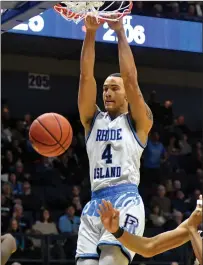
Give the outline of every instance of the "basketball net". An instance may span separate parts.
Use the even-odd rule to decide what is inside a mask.
[[[90,2],[83,2],[65,1],[67,2],[62,2],[54,6],[54,10],[58,13],[65,19],[69,21],[72,21],[77,24],[81,21],[86,18],[89,13],[96,17],[98,24],[99,22],[112,21],[117,21],[122,18],[122,17],[131,13],[131,10],[133,5],[131,1],[112,1]]]

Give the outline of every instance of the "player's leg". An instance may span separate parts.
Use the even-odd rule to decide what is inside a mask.
[[[121,207],[118,208],[120,212],[120,226],[123,227],[130,233],[142,236],[144,232],[145,220],[145,215],[143,202],[141,197],[137,194],[138,195],[134,196],[129,195],[123,199],[125,199]],[[107,231],[102,229],[102,235],[99,241],[98,246],[101,252],[100,260],[102,256],[104,260],[106,255],[112,260],[108,263],[113,265],[122,264],[127,264],[132,261],[133,257],[134,257],[135,253],[125,247],[111,234]],[[118,263],[120,262],[115,257],[115,252],[118,257],[122,260],[122,263]],[[113,251],[113,254],[109,253]],[[109,251],[107,255],[107,251]],[[99,264],[100,265],[104,263]]]
[[[81,218],[81,223],[79,229],[78,235],[77,246],[76,255],[77,265],[84,265],[88,264],[93,265],[98,265],[99,254],[97,252],[97,246],[100,236],[100,229],[98,228],[98,224],[100,224],[100,218],[92,214],[92,213],[96,212],[94,201],[93,203],[92,201],[87,204],[83,210]]]
[[[117,246],[112,246],[104,245],[100,247],[101,252],[99,261],[99,265],[128,265],[129,263],[129,259],[122,253],[121,248]]]
[[[77,264],[78,265],[99,265],[99,261],[98,260],[90,259],[78,259]]]

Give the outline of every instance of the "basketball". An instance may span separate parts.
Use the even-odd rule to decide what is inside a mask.
[[[40,154],[47,157],[51,157],[58,156],[64,153],[69,147],[72,141],[73,131],[72,133],[72,128],[68,120],[61,115],[54,113],[45,113],[34,120],[30,127],[29,134],[29,138],[32,145],[35,150]]]

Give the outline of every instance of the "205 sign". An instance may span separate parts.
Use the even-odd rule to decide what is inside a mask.
[[[28,88],[33,89],[45,90],[49,90],[50,88],[50,77],[49,75],[33,73],[29,73],[28,76]]]

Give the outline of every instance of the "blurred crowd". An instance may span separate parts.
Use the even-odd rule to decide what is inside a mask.
[[[53,235],[48,247],[53,258],[73,258],[75,254],[75,249],[82,208],[90,200],[89,166],[85,148],[83,129],[77,117],[67,117],[72,124],[74,135],[71,146],[61,157],[48,158],[42,157],[33,150],[28,138],[28,131],[34,117],[29,114],[25,114],[24,118],[20,120],[13,119],[8,105],[2,105],[1,147],[1,185],[2,189],[1,198],[1,227],[2,233],[8,232],[14,234],[18,248],[13,257],[40,257],[43,246],[40,238],[44,235]],[[163,103],[156,101],[156,91],[152,91],[148,103],[154,115],[154,126],[149,137],[148,144],[143,154],[141,166],[141,177],[140,192],[143,198],[146,209],[146,236],[152,236],[175,228],[189,216],[196,206],[196,202],[203,188],[203,146],[201,140],[196,138],[196,134],[188,127],[182,114],[176,117],[173,112],[173,101],[167,100]],[[183,261],[185,248],[179,248],[176,252],[167,252],[152,259],[154,260],[169,261]],[[65,235],[61,240],[57,240],[57,235]],[[141,259],[137,255],[136,259]]]
[[[171,2],[165,1],[146,1],[148,2],[142,1],[135,1],[134,4],[132,13],[135,14],[147,16],[151,16],[168,18],[185,20],[198,21],[203,21],[203,2],[201,1],[175,1]]]

